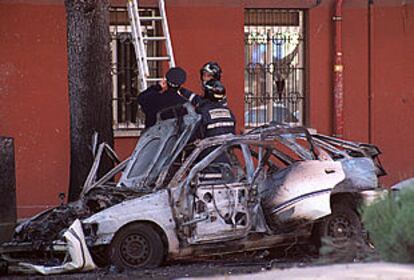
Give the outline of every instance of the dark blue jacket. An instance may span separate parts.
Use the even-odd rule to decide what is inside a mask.
[[[179,92],[194,105],[197,113],[199,113],[202,117],[201,124],[200,122],[199,127],[196,131],[196,134],[194,138],[199,139],[226,134],[230,133],[235,134],[235,127],[236,121],[234,116],[230,109],[222,102],[213,102],[194,93],[187,89],[183,88]]]
[[[236,126],[236,121],[234,115],[224,102],[213,102],[194,93],[184,88],[182,88],[179,92],[195,106],[196,112],[202,116],[201,122],[198,125],[190,141],[193,141],[199,139],[227,134],[235,134]],[[201,152],[197,160],[198,161],[202,159],[216,149],[216,147],[210,147]],[[213,161],[216,163],[229,163],[230,161],[226,154],[222,154]],[[205,172],[210,173],[216,173],[221,174],[219,169],[211,166],[206,168]]]
[[[213,102],[205,99],[200,102],[196,108],[196,112],[202,116],[201,122],[197,131],[196,138],[202,139],[204,138],[216,136],[230,133],[235,135],[235,127],[236,123],[235,118],[233,114],[227,106],[217,102]]]
[[[178,94],[176,90],[170,88],[165,92],[161,94],[161,86],[157,85],[148,87],[145,91],[140,93],[137,99],[139,104],[140,104],[145,115],[145,128],[148,128],[152,126],[156,123],[156,119],[157,113],[167,108],[183,104],[187,101]]]

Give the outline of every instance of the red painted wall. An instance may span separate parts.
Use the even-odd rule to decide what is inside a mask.
[[[402,179],[414,176],[414,55],[414,3],[410,1],[389,1],[382,0],[377,2],[372,11],[372,45],[371,49],[372,55],[372,114],[371,118],[372,126],[372,142],[378,144],[383,150],[383,162],[390,174],[385,182],[394,183]],[[411,3],[402,5],[406,2]]]
[[[332,65],[333,61],[332,56],[333,38],[332,34],[333,30],[331,21],[332,13],[333,1],[324,1],[318,6],[309,10],[308,15],[307,51],[308,71],[308,93],[308,120],[307,125],[317,129],[319,133],[332,134],[332,121],[333,107],[332,90],[333,86],[332,81]]]
[[[115,146],[115,150],[120,159],[123,160],[130,156],[134,149],[137,143],[138,139],[137,137],[117,137],[119,138],[115,138],[114,144]]]
[[[369,80],[368,57],[369,50],[368,45],[368,8],[367,1],[349,0],[344,3],[343,24],[343,42],[344,84],[344,138],[353,139],[363,142],[369,142],[369,131],[368,92],[369,88],[368,83]]]
[[[15,137],[18,217],[25,217],[58,203],[58,192],[67,192],[69,169],[69,126],[67,77],[66,40],[66,22],[64,8],[62,3],[57,4],[52,1],[37,1],[36,5],[27,3],[13,4],[19,1],[1,1],[0,7],[0,134]]]
[[[354,0],[345,0],[343,8],[343,51],[344,73],[344,138],[373,143],[379,146],[383,153],[381,157],[389,175],[382,179],[384,185],[389,186],[401,180],[414,176],[414,127],[412,123],[414,119],[414,53],[414,3],[395,0],[375,0],[369,16],[368,1]],[[332,133],[332,85],[333,28],[332,16],[334,11],[334,1],[323,1],[321,5],[309,11],[308,18],[308,61],[309,115],[309,125],[324,133]]]

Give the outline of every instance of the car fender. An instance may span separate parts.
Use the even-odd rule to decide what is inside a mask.
[[[93,245],[106,245],[110,243],[117,232],[127,224],[139,222],[148,222],[156,225],[163,230],[168,242],[168,250],[172,253],[178,252],[179,242],[175,231],[176,225],[172,215],[172,213],[169,201],[169,192],[166,190],[162,190],[144,196],[126,201],[104,210],[82,221],[83,224],[97,224],[96,239]]]
[[[274,184],[269,184],[266,190],[262,193],[264,200],[264,208],[275,224],[282,224],[294,220],[316,220],[327,215],[331,214],[330,196],[335,186],[345,178],[343,169],[340,163],[331,161],[305,161],[295,164],[288,169],[275,176],[270,182]]]

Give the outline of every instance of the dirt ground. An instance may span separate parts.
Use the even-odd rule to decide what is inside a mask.
[[[361,263],[341,264],[319,265],[312,263],[290,263],[276,262],[270,263],[266,261],[236,262],[220,262],[210,261],[208,262],[203,262],[179,264],[171,264],[161,268],[132,271],[118,271],[110,269],[102,269],[94,272],[78,274],[71,274],[55,276],[39,276],[35,275],[27,276],[20,275],[8,276],[7,279],[119,279],[196,279],[200,280],[205,279],[213,280],[224,279],[228,280],[275,279],[291,280],[302,279],[306,280],[315,279],[333,279],[337,280],[348,279],[376,279],[391,280],[395,279],[404,280],[414,279],[414,265],[406,265],[376,262],[374,263]]]
[[[250,279],[261,280],[279,279],[288,280],[310,280],[314,279],[325,280],[329,280],[333,279],[338,280],[352,280],[356,279],[361,280],[375,279],[390,280],[407,280],[414,279],[414,265],[407,265],[391,263],[376,262],[374,263],[360,263],[324,265],[301,267],[297,267],[286,269],[275,268],[271,270],[253,274],[254,275],[226,275],[211,277],[205,277],[195,278],[193,279],[201,280],[205,279],[212,280],[224,279],[229,280],[252,280]],[[189,278],[181,278],[185,280]]]
[[[318,260],[315,254],[310,254],[307,249],[299,246],[295,247],[279,248],[277,252],[261,251],[229,256],[220,257],[212,259],[194,259],[190,261],[170,262],[159,268],[138,270],[129,270],[121,271],[114,267],[101,268],[92,272],[84,273],[74,273],[63,275],[47,276],[47,279],[80,279],[84,280],[91,279],[144,279],[142,280],[189,278],[219,276],[240,275],[249,275],[275,269],[283,269],[295,267],[302,267],[315,264]],[[46,277],[34,274],[29,275],[25,275],[18,273],[7,274],[7,279],[45,279]]]
[[[113,267],[99,269],[92,272],[50,276],[11,274],[4,277],[8,279],[80,279],[84,280],[93,279],[141,279],[145,280],[164,279],[228,279],[232,280],[271,279],[302,279],[306,280],[313,279],[333,279],[337,280],[348,279],[386,279],[414,279],[414,265],[404,265],[379,262],[378,257],[370,252],[362,258],[358,259],[341,256],[337,254],[321,257],[300,246],[293,247],[279,248],[277,252],[261,251],[232,256],[228,256],[214,259],[203,259],[181,262],[167,263],[162,267],[153,269],[133,270],[120,271]]]
[[[271,270],[275,268],[280,269],[302,266],[305,264],[297,263],[275,263],[271,264],[267,261],[255,261],[253,260],[249,262],[245,261],[241,262],[233,261],[210,261],[175,264],[168,264],[162,267],[154,269],[119,271],[112,267],[105,269],[100,269],[93,272],[61,275],[53,276],[25,275],[7,275],[8,279],[80,279],[84,280],[91,279],[143,279],[143,280],[189,278],[194,278],[201,277],[206,278],[214,276],[221,277],[233,275],[250,275],[254,273],[258,273]]]

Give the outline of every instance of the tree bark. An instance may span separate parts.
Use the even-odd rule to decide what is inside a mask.
[[[14,145],[13,138],[7,137],[0,137],[0,210],[0,244],[10,240],[16,223],[16,185],[15,168]]]
[[[99,142],[106,142],[113,147],[112,114],[112,91],[109,21],[109,0],[65,0],[67,19],[68,63],[69,96],[70,102],[70,124],[71,150],[70,175],[69,202],[78,199],[82,186],[85,181],[90,168],[93,162],[93,158],[90,147],[94,131],[99,132]]]

